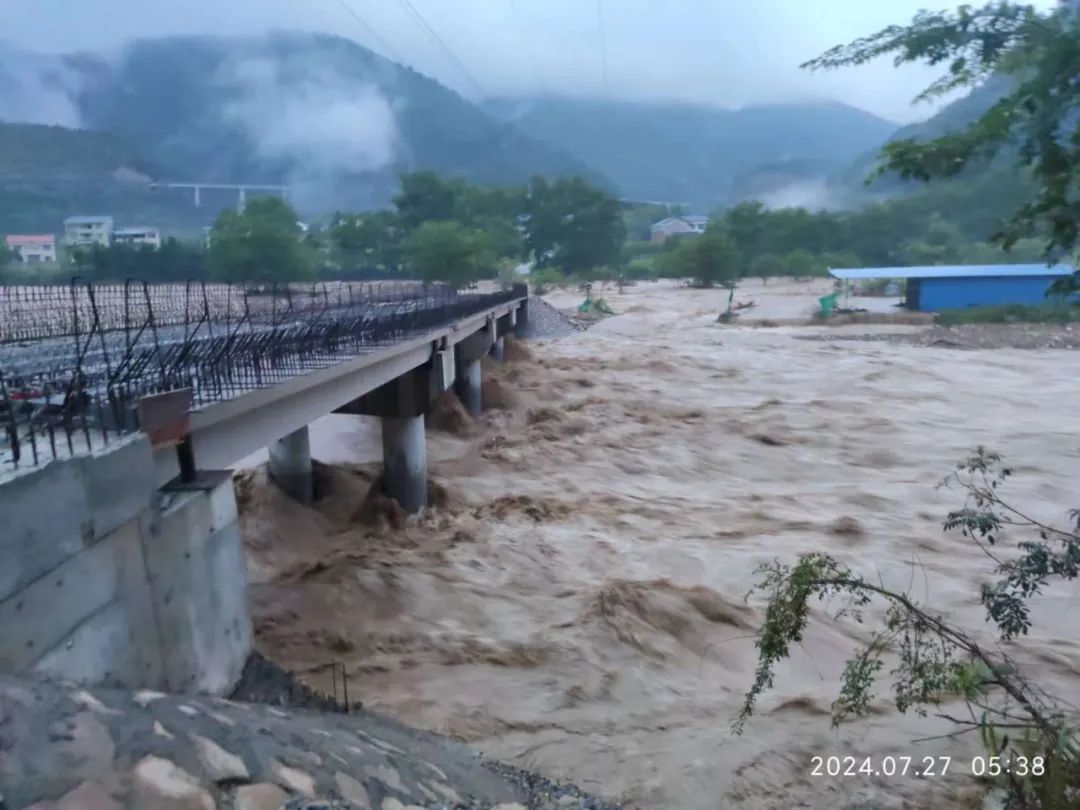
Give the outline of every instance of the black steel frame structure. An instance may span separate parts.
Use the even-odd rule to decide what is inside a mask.
[[[196,409],[370,352],[527,295],[524,284],[493,292],[465,291],[414,282],[245,285],[205,283],[155,284],[132,280],[116,285],[99,285],[75,279],[68,285],[0,288],[0,469],[38,464],[105,446],[112,438],[139,430],[137,405],[141,397],[189,388]]]

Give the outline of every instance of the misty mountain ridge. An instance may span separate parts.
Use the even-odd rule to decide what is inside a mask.
[[[633,199],[678,202],[702,208],[733,202],[751,195],[778,194],[791,185],[829,187],[830,178],[850,165],[853,157],[879,147],[897,130],[897,124],[837,101],[749,106],[734,109],[681,103],[617,101],[546,96],[496,99],[485,105],[493,113],[533,135],[563,149],[610,178],[623,195]]]
[[[64,124],[107,134],[109,147],[88,132],[65,138],[52,131],[39,144],[22,132],[0,178],[0,209],[14,210],[3,198],[17,189],[29,212],[19,210],[20,231],[34,224],[34,183],[47,184],[48,218],[61,209],[65,181],[81,209],[103,211],[115,206],[190,224],[209,221],[221,207],[235,203],[227,194],[204,196],[205,209],[196,212],[183,192],[138,193],[132,176],[184,182],[289,184],[304,215],[383,206],[393,197],[401,171],[432,169],[485,184],[519,183],[534,175],[562,176],[580,174],[630,200],[682,202],[702,212],[743,199],[760,199],[770,206],[843,207],[859,203],[862,190],[849,181],[856,160],[873,154],[898,131],[896,124],[840,102],[773,104],[730,109],[684,103],[642,102],[547,96],[496,99],[477,106],[430,78],[343,38],[324,34],[278,33],[255,37],[187,36],[136,40],[114,57],[79,54],[52,56],[0,48],[0,119]],[[34,169],[14,180],[19,161]],[[46,167],[48,160],[68,166],[64,174]],[[0,232],[10,228],[10,218],[0,213]],[[100,203],[93,206],[95,185],[101,186]],[[57,227],[42,215],[40,229]],[[78,159],[64,163],[64,149]]]
[[[555,148],[525,136],[512,125],[497,120],[432,79],[383,58],[348,40],[329,35],[283,33],[247,38],[192,36],[133,41],[116,59],[84,54],[52,57],[0,48],[0,119],[61,124],[107,133],[156,169],[155,179],[190,182],[290,184],[300,207],[310,213],[385,205],[396,190],[399,173],[416,169],[432,169],[488,184],[520,183],[535,174],[558,176],[580,174],[606,186],[606,180],[587,166]]]

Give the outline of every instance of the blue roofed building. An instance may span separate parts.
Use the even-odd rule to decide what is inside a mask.
[[[928,312],[977,306],[1044,303],[1050,286],[1058,279],[1073,273],[1073,267],[1066,265],[1025,264],[1021,265],[975,265],[830,269],[831,276],[846,281],[868,279],[906,279],[905,307],[912,310]]]

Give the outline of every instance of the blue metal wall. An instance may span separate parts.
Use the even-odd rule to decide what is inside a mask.
[[[1037,304],[1046,302],[1045,295],[1049,287],[1060,276],[1003,276],[996,277],[920,278],[921,290],[918,307],[922,311],[937,311],[943,309],[962,308],[974,306],[1012,304]]]

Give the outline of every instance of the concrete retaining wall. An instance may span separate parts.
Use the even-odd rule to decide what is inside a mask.
[[[227,475],[203,490],[168,493],[155,490],[153,457],[146,437],[137,437],[101,453],[54,462],[0,481],[0,671],[19,673],[42,672],[71,681],[184,691],[223,693],[233,686],[251,649],[252,635],[246,600],[246,576],[231,479]]]

